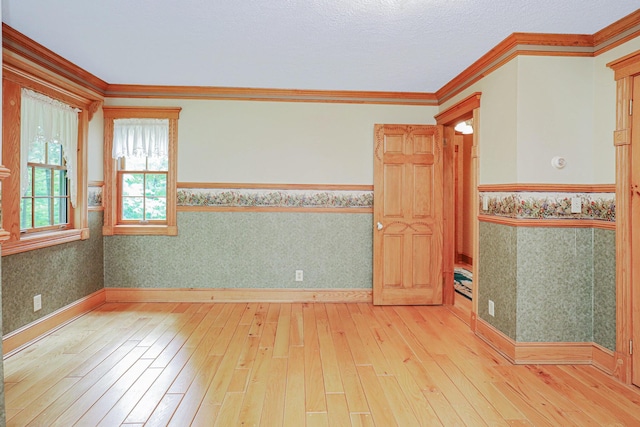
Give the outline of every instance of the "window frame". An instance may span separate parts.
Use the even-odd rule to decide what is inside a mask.
[[[160,235],[173,236],[177,235],[177,155],[178,133],[178,121],[181,108],[177,107],[117,106],[103,106],[104,126],[104,175],[105,183],[103,191],[104,217],[103,235]],[[145,223],[125,221],[121,221],[121,185],[119,181],[118,160],[112,158],[114,119],[132,119],[130,118],[151,119],[169,119],[169,140],[166,206],[167,204],[166,220],[160,225],[156,220]]]
[[[36,77],[27,73],[22,73],[3,67],[3,87],[2,94],[3,102],[2,157],[4,166],[12,172],[2,183],[2,227],[9,236],[2,244],[2,256],[6,256],[79,240],[89,239],[87,184],[87,146],[89,121],[101,101],[91,98],[81,91],[75,91],[47,80],[45,76]],[[21,233],[20,210],[22,199],[20,186],[20,123],[22,88],[28,88],[81,110],[78,114],[78,141],[76,165],[77,200],[75,208],[70,207],[68,220],[70,225],[67,229],[54,229],[40,230],[28,233]]]
[[[65,165],[57,165],[46,163],[40,163],[28,162],[27,167],[32,169],[30,180],[31,180],[31,196],[25,196],[21,195],[21,202],[27,199],[31,199],[31,206],[30,210],[31,216],[31,227],[23,229],[21,217],[21,233],[26,234],[38,233],[42,231],[63,230],[71,229],[73,226],[73,207],[70,202],[69,183],[67,176],[68,170]],[[52,203],[56,198],[63,199],[66,206],[66,222],[55,224],[55,220],[51,216],[52,225],[43,226],[39,227],[35,226],[35,200],[45,198],[50,199]],[[46,196],[39,196],[35,194],[35,184],[36,168],[43,169],[47,171],[51,176],[51,182],[50,195]],[[65,191],[65,196],[56,196],[54,193],[54,170],[64,171],[65,175],[64,179]],[[55,215],[55,208],[50,204],[49,215]]]

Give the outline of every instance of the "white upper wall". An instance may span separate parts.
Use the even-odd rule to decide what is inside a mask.
[[[541,183],[586,184],[594,183],[593,170],[593,90],[593,58],[566,57],[520,56],[518,67],[518,87],[517,102],[518,106],[517,127],[518,131],[517,146],[517,183]],[[567,165],[561,169],[554,168],[551,164],[551,159],[556,156],[564,157]]]
[[[311,184],[373,184],[373,129],[375,123],[434,124],[437,107],[323,103],[196,100],[171,99],[106,99],[106,105],[151,106],[182,106],[178,127],[178,182],[282,183]],[[98,150],[93,149],[89,160],[91,167],[97,170]],[[94,146],[99,133],[92,127],[91,145]],[[98,174],[91,171],[90,180],[99,180]]]
[[[519,58],[516,57],[474,84],[441,106],[440,110],[443,111],[475,92],[481,92],[479,130],[479,184],[513,183],[517,181],[517,92],[517,75]]]
[[[87,152],[88,178],[89,181],[103,181],[103,146],[104,140],[103,135],[104,131],[103,126],[103,115],[101,107],[94,115],[92,119],[89,123],[88,134],[88,148]]]
[[[640,36],[627,42],[594,58],[594,120],[593,125],[594,147],[594,159],[593,170],[595,183],[615,183],[615,150],[613,144],[613,133],[615,129],[616,113],[616,84],[614,78],[614,73],[606,64],[640,50]]]
[[[640,49],[640,36],[630,41],[594,58],[574,57],[519,56],[505,64],[442,105],[440,111],[445,110],[475,92],[482,92],[479,129],[479,184],[530,183],[586,184],[615,184],[615,150],[613,144],[613,132],[615,128],[616,88],[613,73],[605,64]],[[551,166],[551,158],[562,155],[568,163],[564,169],[558,170]]]

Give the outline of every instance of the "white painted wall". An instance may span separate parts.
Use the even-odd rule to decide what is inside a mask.
[[[514,183],[517,179],[517,90],[518,66],[519,58],[514,58],[465,90],[441,106],[440,111],[443,111],[475,92],[481,92],[480,122],[479,129],[479,184],[493,184]]]
[[[517,183],[530,183],[589,184],[594,182],[593,173],[593,90],[593,59],[580,57],[563,57],[521,56],[518,63],[517,124]],[[560,170],[551,166],[551,160],[555,155],[566,158],[566,166]]]
[[[282,102],[231,101],[163,99],[158,100],[126,99],[106,99],[106,105],[135,105],[180,106],[178,153],[178,182],[291,183],[314,184],[373,184],[373,128],[376,123],[433,124],[438,107]],[[92,159],[97,160],[97,154],[93,149]]]
[[[637,37],[594,58],[594,120],[593,124],[594,146],[594,166],[593,170],[594,176],[594,183],[603,183],[610,184],[615,182],[615,149],[613,145],[613,133],[615,129],[616,105],[616,84],[614,78],[614,73],[606,64],[640,50],[640,37]]]
[[[441,106],[440,111],[445,110],[474,92],[482,92],[480,113],[479,184],[526,183],[595,184],[615,184],[615,151],[612,141],[615,124],[615,109],[616,91],[613,73],[605,64],[640,49],[640,36],[627,42],[594,58],[566,57],[520,56],[508,62]],[[558,170],[551,166],[551,158],[557,155],[565,157],[567,161],[566,169]]]
[[[103,181],[103,146],[104,140],[103,135],[104,131],[103,116],[102,110],[100,107],[89,123],[88,136],[88,150],[87,154],[88,172],[88,181]]]

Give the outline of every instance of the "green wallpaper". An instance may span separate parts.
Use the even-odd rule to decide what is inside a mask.
[[[586,228],[550,228],[516,227],[480,222],[479,295],[479,316],[513,339],[519,342],[595,342],[609,349],[615,349],[615,231]],[[489,298],[495,302],[495,317],[489,317],[487,307]]]
[[[516,340],[517,281],[517,229],[487,222],[480,222],[478,274],[478,316],[511,338]],[[488,315],[488,300],[493,300],[495,307],[495,317]]]
[[[523,342],[583,342],[592,341],[593,333],[593,254],[592,229],[562,228],[534,228],[518,227],[518,268],[517,323],[516,340]]]
[[[372,288],[372,214],[228,212],[178,212],[178,236],[108,236],[104,242],[105,272],[105,287],[184,288]],[[294,276],[297,269],[304,270],[304,282],[294,282]]]
[[[98,290],[103,288],[103,242],[101,229],[103,221],[102,212],[89,212],[90,240],[78,241],[33,251],[2,257],[2,310],[3,336]],[[42,294],[42,310],[33,313],[33,297],[38,294]]]
[[[593,323],[594,341],[602,346],[611,350],[615,350],[616,340],[616,293],[615,230],[606,230],[594,229],[594,316]]]

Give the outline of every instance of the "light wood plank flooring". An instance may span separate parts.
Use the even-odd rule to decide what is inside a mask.
[[[229,304],[109,303],[74,321],[5,360],[5,380],[7,425],[16,426],[270,426],[640,426],[640,394],[590,366],[513,366],[470,332],[468,327],[446,307],[377,307],[367,304]]]

